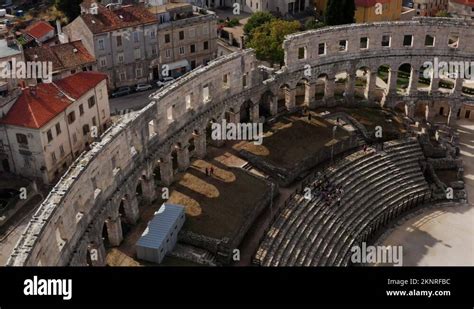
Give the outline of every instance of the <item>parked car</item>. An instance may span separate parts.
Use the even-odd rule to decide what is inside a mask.
[[[111,97],[114,98],[126,95],[129,95],[132,91],[133,90],[129,87],[120,87],[111,94]]]
[[[166,85],[167,85],[173,81],[174,81],[174,78],[172,77],[164,77],[162,80],[157,82],[157,86],[160,88]]]
[[[136,93],[137,92],[146,91],[152,89],[152,85],[150,84],[143,83],[141,84],[137,84],[135,88]]]

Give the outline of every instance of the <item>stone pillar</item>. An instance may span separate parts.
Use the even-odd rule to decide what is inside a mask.
[[[276,95],[272,97],[270,101],[270,114],[273,116],[277,115],[278,111],[278,95],[277,97]]]
[[[335,79],[333,78],[327,78],[325,84],[325,88],[324,101],[327,103],[332,102],[334,99],[335,83]]]
[[[164,185],[169,186],[173,181],[174,177],[174,173],[171,158],[169,156],[165,158],[160,163],[160,169],[161,179]]]
[[[356,74],[347,74],[347,78],[345,88],[344,96],[347,102],[352,103],[354,99],[355,88]]]
[[[143,192],[143,199],[147,204],[151,204],[156,198],[157,193],[156,190],[156,186],[155,181],[153,176],[149,176],[151,177],[145,177],[145,179],[140,179],[141,183]]]
[[[394,70],[390,70],[389,73],[388,85],[389,87],[387,94],[393,96],[397,94],[397,84],[398,72]]]
[[[131,198],[126,195],[122,200],[124,204],[123,205],[124,210],[127,221],[130,224],[134,224],[138,221],[139,217],[139,214],[138,201],[136,197]],[[120,220],[124,220],[123,218]]]
[[[452,126],[456,125],[457,121],[457,117],[458,113],[461,108],[461,104],[457,102],[453,102],[455,103],[450,107],[449,115],[448,116],[447,125]]]
[[[414,103],[406,104],[405,103],[405,108],[406,116],[410,118],[414,118],[415,112],[415,103],[413,102]]]
[[[285,90],[285,103],[287,110],[291,111],[295,108],[296,104],[296,88],[293,89],[287,88]]]
[[[201,132],[197,134],[194,134],[194,143],[196,150],[196,154],[198,158],[202,159],[206,156],[207,150],[207,146],[206,135],[203,133]]]
[[[377,71],[373,72],[370,72],[370,73],[367,78],[368,79],[367,81],[368,87],[366,87],[365,94],[364,94],[368,101],[370,102],[374,101],[376,94],[377,90],[377,86],[376,84],[378,75]]]
[[[260,120],[259,109],[259,105],[258,103],[254,103],[250,108],[250,112],[251,114],[250,116],[251,122],[256,123],[258,123]]]
[[[233,123],[236,124],[240,123],[240,111],[238,112],[228,112],[229,118],[229,123]]]
[[[438,92],[439,90],[439,77],[436,77],[432,76],[430,87],[430,94],[433,94]]]
[[[188,150],[189,145],[185,145],[177,149],[178,169],[180,172],[184,172],[188,168],[190,164],[189,149]]]
[[[418,91],[417,86],[418,88],[419,71],[413,69],[412,72],[408,88],[408,94],[411,95],[417,95]]]
[[[123,235],[120,216],[113,219],[112,218],[107,220],[106,223],[108,236],[109,238],[109,242],[111,246],[115,247],[119,246],[123,239]]]
[[[305,98],[304,105],[309,107],[310,108],[314,108],[315,99],[316,91],[316,85],[315,83],[307,82],[305,85]]]
[[[457,78],[454,83],[454,87],[451,93],[452,95],[456,96],[460,96],[462,95],[462,91],[464,79],[460,78]]]

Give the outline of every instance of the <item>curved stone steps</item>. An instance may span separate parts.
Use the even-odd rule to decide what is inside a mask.
[[[350,254],[350,249],[353,245],[354,243],[357,239],[357,237],[354,237],[350,243],[346,246],[346,249],[341,252],[340,251],[338,255],[335,259],[335,261],[334,265],[337,266],[346,266],[348,265],[348,261],[351,255]],[[398,199],[393,203],[399,203],[400,206],[404,204],[404,200],[402,199],[409,198],[412,194],[417,194],[424,195],[428,197],[430,196],[430,192],[425,188],[420,188],[416,190],[408,193]],[[366,228],[366,226],[364,226],[359,229],[359,231]],[[393,204],[390,205],[386,207],[389,207],[393,205]],[[368,222],[367,225],[371,223],[373,222]],[[360,231],[356,234],[359,235]],[[378,213],[381,214],[382,212]]]
[[[327,240],[325,248],[320,256],[315,263],[322,266],[325,265],[327,260],[330,259],[331,254],[335,252],[337,253],[340,248],[343,247],[344,242],[340,240],[344,237],[345,234],[353,235],[352,230],[352,224],[361,216],[365,219],[368,215],[372,216],[374,211],[375,211],[379,208],[381,204],[388,202],[383,200],[383,202],[373,203],[370,209],[363,209],[359,208],[357,212],[354,212],[343,217],[342,220],[344,223],[344,227],[342,233],[338,234],[343,224],[339,224],[336,229],[331,231],[329,235],[329,240]],[[388,191],[380,190],[375,194],[383,196],[380,192],[384,192],[384,194],[391,192],[399,193],[400,187]],[[407,185],[416,185],[418,180],[408,180],[404,179]],[[395,186],[396,184],[392,183],[388,183],[382,188],[384,189],[390,186]],[[336,248],[330,246],[332,245],[336,245]],[[338,238],[334,238],[335,235],[338,235]],[[361,222],[367,222],[362,220]]]

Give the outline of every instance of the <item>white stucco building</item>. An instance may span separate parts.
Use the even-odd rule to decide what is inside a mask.
[[[110,120],[110,114],[107,87],[107,78],[105,74],[94,72],[81,72],[51,83],[45,83],[23,89],[15,102],[0,120],[0,172],[9,172],[31,178],[38,179],[49,184],[58,179],[75,159],[107,128]]]

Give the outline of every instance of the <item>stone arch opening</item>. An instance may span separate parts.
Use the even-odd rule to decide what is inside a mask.
[[[289,96],[291,95],[291,88],[288,84],[284,84],[280,86],[278,93],[278,110],[279,112],[285,110],[286,108],[287,101],[289,100]]]
[[[355,81],[355,93],[354,95],[356,99],[368,99],[369,97],[369,86],[371,74],[371,72],[369,68],[365,66],[362,66],[356,70]]]
[[[317,77],[315,85],[315,99],[317,100],[321,100],[325,97],[326,89],[326,84],[328,79],[328,75],[324,73],[322,73]]]
[[[259,104],[259,114],[265,118],[273,116],[272,113],[272,106],[271,108],[274,99],[274,95],[271,91],[267,90],[266,92],[262,94],[261,100],[261,104]]]
[[[123,235],[126,235],[131,230],[132,226],[131,222],[131,218],[128,218],[127,215],[125,208],[126,199],[125,201],[124,197],[120,202],[119,209],[119,216]]]
[[[140,179],[137,184],[135,188],[135,195],[138,201],[138,205],[141,206],[143,198],[143,188],[142,184],[141,179]]]
[[[334,95],[335,99],[343,99],[346,92],[347,86],[349,81],[348,80],[348,72],[346,71],[340,71],[342,72],[338,72],[335,76],[335,88]]]
[[[412,65],[408,63],[403,63],[405,64],[400,65],[397,72],[397,77],[396,86],[398,90],[399,93],[404,94],[404,95],[409,94],[410,88],[410,84],[413,78],[413,83],[417,83],[417,79],[413,76],[413,70]]]
[[[377,74],[378,80],[376,84],[376,88],[384,90],[387,94],[390,81],[390,76],[392,68],[388,65],[386,64],[382,64],[384,65],[380,65],[377,69]]]
[[[102,228],[102,240],[105,248],[107,249],[111,247],[112,247],[110,241],[109,237],[109,233],[107,225],[108,225],[108,220],[110,219],[108,219],[103,223]]]
[[[431,87],[433,71],[433,69],[426,65],[422,65],[419,70],[418,83],[417,87],[419,91],[424,92],[429,92]]]
[[[303,78],[296,84],[295,97],[295,102],[296,106],[300,106],[304,105],[306,101],[309,101],[306,97],[307,93],[307,88],[311,86],[310,85],[309,80],[305,78]]]
[[[240,122],[245,123],[251,122],[251,110],[253,106],[253,102],[250,100],[246,100],[240,107]]]
[[[171,155],[172,167],[173,171],[177,171],[179,166],[178,163],[178,155],[177,150],[174,146],[173,149],[171,153]]]

